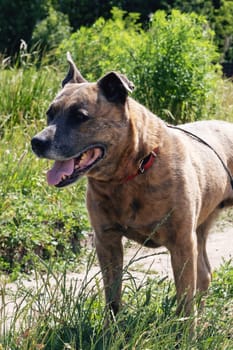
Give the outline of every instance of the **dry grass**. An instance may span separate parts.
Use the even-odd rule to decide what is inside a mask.
[[[233,80],[228,79],[227,81],[226,79],[222,81],[222,82],[218,87],[217,95],[218,94],[219,95],[221,102],[222,100],[221,106],[219,106],[219,114],[215,114],[215,119],[219,119],[226,120],[232,122],[233,122]]]

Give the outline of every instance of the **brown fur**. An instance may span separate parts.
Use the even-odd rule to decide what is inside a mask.
[[[107,75],[95,83],[88,83],[80,74],[69,56],[70,72],[63,82],[64,87],[52,103],[49,114],[53,114],[48,126],[32,139],[32,147],[37,155],[51,159],[64,160],[73,157],[91,144],[103,144],[105,148],[105,156],[84,174],[88,177],[87,206],[91,222],[95,232],[95,245],[104,279],[106,302],[116,314],[120,306],[123,259],[122,237],[124,236],[151,247],[165,246],[170,251],[178,301],[178,310],[184,307],[186,316],[194,311],[193,299],[197,290],[205,293],[211,280],[211,270],[206,251],[206,240],[210,225],[223,205],[233,205],[233,193],[227,173],[217,156],[211,149],[181,131],[168,128],[166,124],[144,107],[128,96],[128,91],[132,90],[132,84],[124,77],[114,72]],[[233,125],[225,122],[217,121],[202,121],[181,126],[206,140],[219,154],[233,174]],[[148,155],[156,146],[160,150],[151,168],[129,181],[125,182],[126,177],[137,172],[140,161]],[[86,110],[90,119],[71,127],[68,111],[71,105],[80,106]]]

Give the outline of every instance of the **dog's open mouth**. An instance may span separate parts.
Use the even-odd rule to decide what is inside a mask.
[[[47,180],[49,185],[53,185],[57,187],[63,187],[68,185],[76,181],[79,177],[83,175],[94,166],[97,162],[103,158],[104,154],[104,149],[99,146],[93,146],[84,151],[74,158],[68,160],[60,161],[55,161],[54,165],[53,165],[52,169],[47,172]]]

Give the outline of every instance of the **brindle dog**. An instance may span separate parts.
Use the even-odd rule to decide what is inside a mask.
[[[32,148],[37,156],[55,160],[53,167],[47,174],[48,184],[60,187],[64,187],[76,181],[85,174],[88,180],[87,199],[87,206],[91,222],[95,232],[95,245],[104,280],[106,302],[116,315],[120,305],[123,258],[122,236],[153,248],[164,246],[170,251],[178,301],[178,311],[184,308],[185,315],[189,315],[196,309],[193,301],[196,291],[206,292],[211,279],[211,270],[206,251],[206,243],[208,231],[213,220],[221,208],[233,204],[233,194],[230,173],[233,173],[233,125],[222,121],[203,121],[182,125],[181,130],[172,128],[128,95],[133,89],[133,84],[124,76],[115,72],[110,72],[95,83],[87,82],[77,69],[69,53],[67,57],[70,67],[69,71],[63,82],[63,87],[47,110],[48,126],[32,138]],[[186,133],[188,131],[203,139],[202,142]],[[207,142],[212,148],[202,143]]]

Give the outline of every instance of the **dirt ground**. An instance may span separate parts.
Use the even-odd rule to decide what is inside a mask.
[[[155,249],[142,247],[136,243],[125,240],[124,243],[124,266],[127,267],[132,275],[138,278],[143,274],[157,275],[163,277],[173,278],[169,252],[164,248]],[[229,261],[230,259],[233,266],[233,226],[229,228],[229,223],[219,223],[213,227],[208,237],[207,246],[207,252],[212,270],[218,269],[224,261]],[[86,266],[84,263],[83,267],[76,272],[70,272],[68,275],[68,280],[74,279],[79,280],[81,284],[84,278],[86,278]],[[96,275],[101,278],[101,274],[97,275],[100,270],[97,262],[92,265],[92,266],[88,273],[88,278],[91,279]],[[32,277],[30,279],[22,282],[27,286],[32,286],[34,282]],[[9,283],[8,286],[11,290],[15,288],[15,283]],[[91,239],[89,237],[88,242],[89,249],[94,249],[90,243]]]
[[[148,271],[156,273],[163,277],[167,275],[169,278],[173,278],[170,259],[170,255],[166,249],[162,248],[157,249],[154,251],[150,249],[141,248],[138,252],[134,259],[135,263],[132,264],[132,268],[135,273],[140,272],[144,272]],[[233,228],[225,227],[221,232],[213,230],[209,235],[207,245],[207,250],[212,270],[218,269],[223,262],[232,259],[232,265],[233,263]],[[130,248],[126,248],[125,260],[127,264],[135,253],[138,248],[134,243]],[[154,253],[159,255],[149,256],[140,260],[144,256],[149,255]]]

